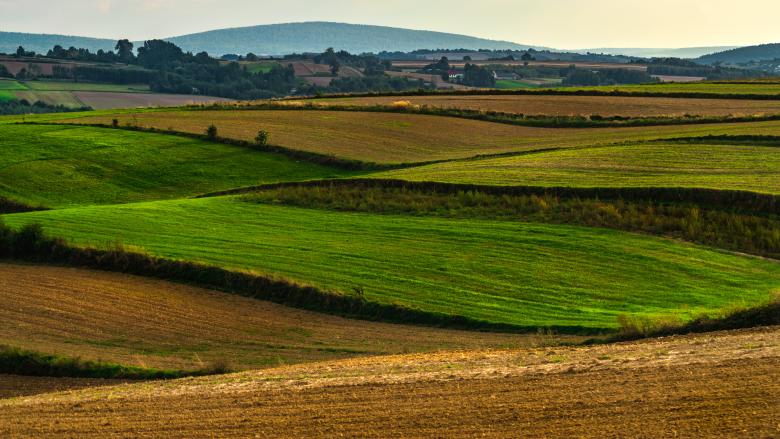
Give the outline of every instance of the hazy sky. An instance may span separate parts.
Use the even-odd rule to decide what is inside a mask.
[[[745,45],[780,41],[780,0],[591,0],[390,0],[296,0],[292,1],[244,0],[0,0],[0,30],[39,33],[55,33],[112,38],[124,37],[136,40],[173,36],[218,28],[301,21],[331,21],[382,25],[449,32],[559,48],[636,47],[679,47],[725,45]]]

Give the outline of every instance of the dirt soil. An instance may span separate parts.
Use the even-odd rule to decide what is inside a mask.
[[[629,343],[583,347],[536,348],[407,355],[346,360],[211,377],[83,390],[0,401],[0,436],[127,437],[596,437],[774,437],[780,434],[780,327],[673,337]]]

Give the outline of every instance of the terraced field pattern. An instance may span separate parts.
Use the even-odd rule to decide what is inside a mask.
[[[777,436],[778,298],[780,291],[780,122],[774,84],[701,84],[628,87],[624,89],[686,93],[680,96],[441,95],[317,99],[348,108],[264,107],[250,105],[113,110],[0,118],[0,301],[0,436],[158,436],[176,432],[189,437],[314,436],[549,436]],[[441,107],[551,116],[534,126],[363,106],[398,102]],[[668,116],[673,122],[628,126],[561,128],[554,116],[591,115],[635,117]],[[765,120],[733,121],[719,116],[757,114]],[[159,382],[157,372],[185,378]],[[716,117],[703,124],[684,114]],[[269,136],[267,144],[256,139],[261,130]],[[663,334],[672,336],[615,343]]]

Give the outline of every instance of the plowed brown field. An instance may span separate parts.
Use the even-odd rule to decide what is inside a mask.
[[[543,128],[511,125],[449,117],[409,114],[343,111],[286,110],[186,111],[172,110],[117,115],[118,123],[203,134],[212,123],[218,128],[218,134],[222,137],[253,141],[260,129],[270,132],[270,144],[345,158],[380,163],[399,163],[466,158],[478,155],[518,152],[548,148],[559,148],[598,145],[620,142],[707,135],[779,135],[780,121],[745,123],[724,123],[695,125],[584,129],[572,128]],[[64,123],[91,123],[112,124],[113,115],[65,119]]]
[[[780,433],[780,327],[770,328],[659,339],[633,343],[576,348],[557,348],[429,354],[357,359],[222,376],[84,390],[0,401],[0,436],[133,437],[609,437],[774,437]]]
[[[455,331],[353,320],[293,309],[257,300],[161,281],[119,274],[67,268],[0,264],[0,343],[47,353],[109,361],[127,365],[160,368],[193,369],[207,366],[213,362],[225,361],[235,369],[259,368],[310,361],[370,355],[452,349],[519,346],[553,341],[547,337]]]
[[[447,108],[456,108],[494,111],[532,115],[554,115],[558,116],[579,115],[626,116],[681,116],[686,114],[708,116],[769,114],[780,114],[780,101],[751,100],[707,99],[662,98],[593,96],[509,95],[459,96],[402,96],[347,98],[315,100],[314,102],[324,104],[365,105],[386,105],[401,101],[408,101],[413,104]]]

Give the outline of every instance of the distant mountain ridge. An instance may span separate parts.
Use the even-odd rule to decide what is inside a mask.
[[[460,49],[525,50],[534,46],[447,33],[396,28],[380,26],[347,24],[327,22],[306,22],[255,26],[217,30],[170,38],[166,39],[187,50],[194,51],[205,50],[210,53],[216,54],[253,52],[257,54],[278,55],[306,52],[321,52],[330,47],[355,53],[390,51],[411,51],[419,49]]]
[[[739,62],[750,61],[757,58],[770,59],[780,57],[780,43],[742,48],[724,47],[708,47],[669,49],[635,48],[601,48],[563,51],[537,46],[532,46],[506,41],[493,40],[457,34],[379,26],[324,22],[303,22],[222,29],[166,38],[187,51],[197,52],[206,51],[215,57],[230,53],[245,54],[251,52],[260,55],[281,55],[306,52],[320,52],[329,47],[354,53],[390,51],[400,51],[407,52],[420,49],[457,49],[526,50],[530,48],[560,52],[616,54],[639,57],[667,57],[698,58],[699,62],[711,63],[720,60],[727,62]],[[38,53],[45,53],[55,46],[86,48],[94,52],[100,49],[113,50],[117,40],[52,34],[36,34],[0,31],[0,52],[13,53],[19,45]]]
[[[64,47],[68,47],[87,48],[91,51],[95,52],[100,49],[105,50],[114,50],[116,40],[54,34],[37,34],[13,32],[0,32],[0,53],[14,53],[19,46],[23,46],[26,50],[44,54],[58,44]]]
[[[712,64],[719,62],[730,64],[747,63],[753,61],[759,61],[780,59],[780,43],[778,43],[743,47],[702,56],[696,61],[705,64]]]
[[[601,48],[574,50],[574,52],[581,53],[601,53],[615,55],[621,55],[648,58],[658,57],[659,58],[673,57],[682,58],[698,58],[702,56],[719,52],[738,48],[738,46],[713,46],[711,47],[668,48]]]
[[[355,53],[389,51],[411,51],[421,49],[461,49],[524,50],[529,48],[546,49],[540,47],[455,34],[377,26],[322,22],[306,22],[255,26],[215,30],[163,39],[178,45],[186,51],[198,52],[205,51],[215,56],[232,53],[245,54],[250,52],[260,55],[284,55],[294,53],[310,52],[319,53],[330,47]],[[21,44],[25,49],[44,54],[55,45],[82,47],[92,51],[113,49],[116,41],[112,40],[60,35],[32,34],[9,32],[0,32],[0,52],[13,53]]]

